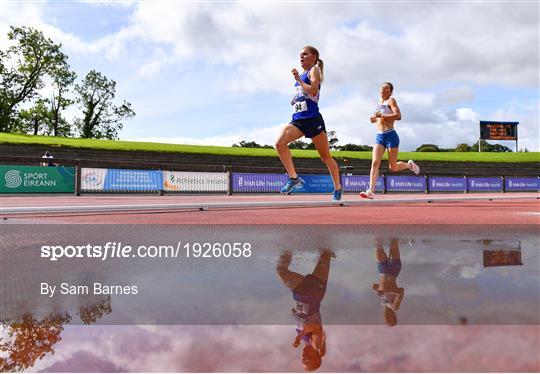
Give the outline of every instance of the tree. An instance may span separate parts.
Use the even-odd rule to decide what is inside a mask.
[[[455,149],[456,152],[471,152],[472,150],[470,146],[469,146],[465,143],[460,143],[462,144],[458,144]]]
[[[245,141],[241,141],[238,143],[236,143],[232,145],[232,147],[251,148],[260,148],[260,145],[254,141],[247,142]]]
[[[45,317],[40,321],[29,315],[25,315],[20,319],[8,323],[4,321],[1,322],[4,339],[0,340],[0,371],[4,372],[11,371],[21,371],[33,366],[36,360],[43,358],[48,353],[54,353],[54,345],[62,339],[60,335],[64,328],[64,325],[70,322],[71,318],[68,314],[63,315],[57,314],[52,314]]]
[[[492,144],[489,151],[492,152],[514,152],[508,147],[504,146],[500,144]]]
[[[267,148],[272,149],[273,147],[269,145],[261,145],[257,143],[254,141],[247,142],[245,141],[241,141],[238,143],[236,143],[232,145],[232,147],[251,148]]]
[[[94,323],[100,319],[105,315],[112,313],[112,308],[110,300],[110,296],[109,296],[98,303],[88,306],[84,307],[80,307],[79,311],[79,315],[84,324],[89,325]]]
[[[118,139],[118,132],[123,128],[122,120],[135,116],[135,112],[131,108],[131,104],[124,100],[122,104],[118,106],[113,105],[113,101],[116,91],[116,82],[109,79],[101,73],[91,70],[86,76],[81,84],[75,86],[75,90],[80,96],[79,103],[81,104],[83,117],[76,119],[75,124],[80,134],[80,138],[93,138]]]
[[[328,139],[329,145],[331,150],[336,150],[338,146],[337,147],[337,143],[340,141],[338,139],[335,131],[329,131],[328,134]]]
[[[292,149],[311,150],[315,150],[316,148],[313,142],[305,142],[301,140],[297,140],[289,143],[289,148]],[[338,141],[335,131],[331,131],[327,133],[330,149],[335,150],[339,147],[337,145]]]
[[[349,143],[342,146],[338,146],[337,149],[337,150],[344,151],[372,151],[374,147],[365,145],[360,145]]]
[[[19,115],[19,119],[20,124],[18,127],[25,132],[30,132],[34,135],[38,135],[40,133],[48,133],[48,130],[43,126],[51,122],[52,113],[48,109],[46,100],[38,99],[34,107],[28,109],[24,109],[20,110]]]
[[[297,140],[289,143],[289,148],[292,149],[299,149],[303,150],[308,149],[309,144],[301,140]]]
[[[51,109],[51,122],[50,124],[52,135],[57,136],[70,136],[70,125],[61,117],[61,112],[74,103],[74,100],[67,98],[66,96],[69,91],[70,87],[76,79],[76,73],[70,70],[70,67],[66,60],[53,67],[51,74],[53,78],[53,93],[52,97],[49,101]]]
[[[480,148],[482,152],[511,152],[513,151],[509,148],[500,144],[491,144],[484,140],[480,140]],[[475,146],[471,146],[472,150],[474,151],[478,151],[478,145],[476,144]]]
[[[7,132],[18,131],[14,126],[13,114],[17,105],[36,96],[39,89],[43,87],[43,78],[46,74],[50,74],[57,66],[65,63],[67,56],[60,51],[61,45],[55,43],[50,39],[45,38],[43,33],[32,28],[11,26],[8,39],[17,42],[5,52],[0,51],[0,132]]]
[[[415,150],[418,152],[439,152],[440,150],[438,146],[433,144],[423,144]]]
[[[480,140],[480,148],[482,152],[511,152],[513,151],[509,148],[500,144],[491,144],[484,140]],[[474,143],[470,146],[464,143],[460,143],[462,144],[457,145],[455,149],[456,152],[478,152],[478,143]]]

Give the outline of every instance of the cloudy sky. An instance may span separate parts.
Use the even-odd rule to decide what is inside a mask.
[[[478,140],[478,120],[519,121],[520,148],[539,151],[539,3],[535,1],[490,2],[470,1],[383,1],[331,2],[281,1],[240,2],[120,1],[0,1],[0,48],[7,47],[6,33],[10,25],[36,27],[61,44],[80,80],[89,70],[94,69],[117,81],[117,97],[131,102],[137,115],[126,123],[120,139],[199,144],[230,145],[241,140],[252,140],[272,145],[280,128],[291,119],[290,102],[294,82],[290,70],[299,66],[299,50],[306,44],[316,45],[325,63],[325,80],[322,87],[320,106],[329,130],[335,130],[341,143],[372,144],[375,130],[368,120],[378,98],[380,82],[391,81],[404,118],[397,125],[403,150],[413,150],[424,142],[449,147]],[[503,142],[514,149],[514,142]]]

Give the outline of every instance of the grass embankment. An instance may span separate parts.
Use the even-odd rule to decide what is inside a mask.
[[[118,151],[170,152],[175,153],[208,154],[238,156],[256,156],[260,157],[277,156],[276,150],[272,149],[244,148],[232,147],[208,146],[142,142],[66,138],[58,137],[23,135],[0,133],[0,143],[6,143],[24,145],[46,145],[52,147],[61,147],[84,148]],[[439,152],[400,152],[400,159],[407,159],[451,162],[455,161],[470,162],[540,162],[540,152],[517,153]],[[335,158],[356,159],[371,159],[371,152],[363,152],[337,151],[332,153]],[[293,156],[301,158],[318,158],[318,152],[309,150],[292,150]]]

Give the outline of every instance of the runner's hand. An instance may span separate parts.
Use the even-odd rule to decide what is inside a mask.
[[[296,81],[299,81],[300,79],[299,73],[298,72],[296,68],[293,68],[291,71]]]

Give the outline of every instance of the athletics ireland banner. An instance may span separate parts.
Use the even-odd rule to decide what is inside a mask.
[[[164,191],[191,192],[228,192],[229,182],[227,173],[219,172],[190,172],[168,171],[163,171]]]
[[[52,192],[63,193],[74,192],[74,180],[75,168],[60,166],[55,167],[41,166],[8,166],[0,166],[0,193],[48,193]]]

